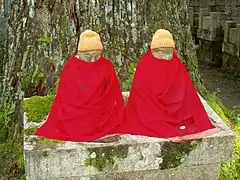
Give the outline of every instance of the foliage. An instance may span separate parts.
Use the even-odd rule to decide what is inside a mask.
[[[136,64],[132,62],[130,62],[128,66],[128,71],[129,77],[124,81],[123,82],[123,91],[129,91],[131,87],[134,75],[135,69]]]
[[[38,42],[50,44],[51,42],[51,38],[49,37],[42,37],[38,39]]]
[[[238,126],[240,126],[240,106],[233,107],[233,110],[231,112],[231,119],[234,123],[235,124]]]
[[[223,180],[235,180],[240,179],[240,121],[240,107],[235,107],[233,111],[231,111],[231,115],[230,118],[231,120],[234,124],[235,125],[233,129],[235,133],[236,139],[235,137],[235,142],[233,156],[232,162],[223,164],[221,171],[221,174],[220,179]]]
[[[22,145],[23,143],[23,139],[18,139],[18,141],[12,142],[7,142],[0,144],[0,171],[1,179],[21,179],[21,180],[25,179],[24,176],[24,167],[23,150]]]
[[[1,107],[0,105],[0,143],[4,143],[8,139],[8,135],[11,128],[11,122],[13,115],[14,112],[13,112],[12,108],[8,107],[10,106]]]

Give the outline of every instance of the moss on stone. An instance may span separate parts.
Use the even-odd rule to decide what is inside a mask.
[[[159,166],[161,170],[166,169],[178,167],[181,163],[181,159],[185,156],[189,155],[189,154],[192,150],[196,148],[200,140],[194,141],[188,141],[180,143],[168,142],[164,143],[164,144],[162,147],[162,156],[163,160],[160,164]]]
[[[122,145],[114,147],[109,146],[107,147],[103,147],[89,148],[88,150],[90,153],[90,157],[85,161],[85,165],[88,166],[92,166],[99,170],[99,171],[103,171],[107,166],[109,166],[113,167],[115,163],[115,158],[119,158],[118,159],[122,158],[126,158],[128,154],[128,146],[126,145]]]
[[[27,99],[23,102],[23,106],[24,110],[27,114],[27,116],[28,122],[41,122],[44,118],[49,112],[51,108],[54,97],[54,95],[50,95],[52,96],[34,96],[28,99]]]
[[[31,143],[34,143],[35,145],[35,149],[40,149],[51,148],[55,148],[58,144],[62,144],[66,142],[62,141],[61,141],[49,139],[41,137],[35,137],[31,138],[30,140],[27,140]]]
[[[24,129],[24,133],[26,136],[33,135],[34,135],[36,131],[38,128],[38,126],[33,126],[35,127],[32,127]]]
[[[229,117],[231,116],[231,112],[225,107],[217,96],[213,94],[209,93],[206,97],[206,100],[209,105],[221,118],[228,126],[232,127],[232,123],[230,122]]]
[[[58,144],[62,144],[65,142],[63,141],[53,140],[44,138],[38,137],[38,140],[37,141],[39,145],[48,146],[50,147],[55,146]]]

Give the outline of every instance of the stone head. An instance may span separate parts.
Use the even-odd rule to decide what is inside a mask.
[[[158,58],[159,59],[171,60],[173,56],[173,52],[175,47],[175,43],[172,35],[168,30],[162,29],[158,29],[153,36],[151,44],[151,51],[154,57]]]
[[[96,33],[96,32],[89,30],[85,30],[80,36],[80,38],[78,46],[78,53],[77,57],[82,60],[84,60],[88,62],[93,62],[100,58],[103,48],[103,47],[99,34]]]

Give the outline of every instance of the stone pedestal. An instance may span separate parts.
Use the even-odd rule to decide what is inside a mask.
[[[216,113],[208,106],[206,102],[202,99],[203,104],[212,120],[215,125],[220,128],[219,132],[200,140],[194,140],[181,143],[175,143],[171,142],[167,139],[152,138],[148,137],[127,135],[121,135],[120,138],[108,143],[81,143],[53,141],[41,138],[37,138],[32,135],[39,123],[31,122],[27,121],[27,114],[24,115],[24,122],[25,130],[24,155],[27,180],[119,180],[204,180],[208,179],[215,180],[219,178],[220,163],[231,161],[234,139],[234,133],[227,127]]]

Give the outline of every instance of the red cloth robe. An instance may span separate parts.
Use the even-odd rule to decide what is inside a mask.
[[[47,138],[59,140],[82,142],[90,142],[109,134],[114,133],[114,128],[121,123],[124,115],[124,101],[121,92],[118,79],[111,61],[107,60],[102,57],[94,62],[87,62],[77,59],[75,53],[65,65],[61,74],[58,90],[48,118],[45,122],[37,131],[35,135]]]
[[[140,61],[137,66],[125,113],[125,119],[121,127],[121,131],[125,133],[163,138],[169,138],[183,136],[197,133],[209,130],[210,129],[214,129],[215,127],[210,121],[191,80],[183,64],[174,51],[173,58],[169,60],[158,59],[154,57],[150,51],[141,57]]]

